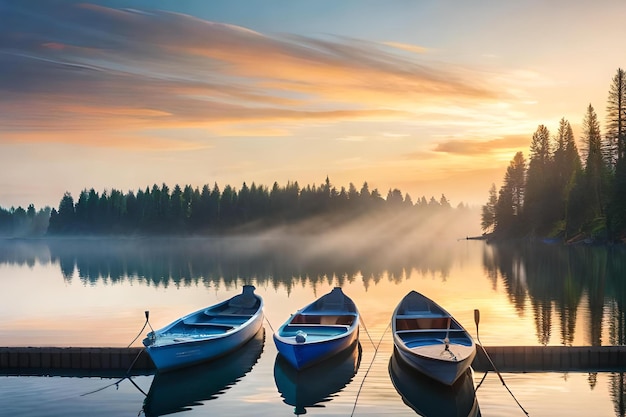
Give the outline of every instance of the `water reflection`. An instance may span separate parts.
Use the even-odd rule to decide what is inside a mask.
[[[380,239],[357,245],[352,237],[337,238],[330,240],[325,237],[302,238],[288,237],[228,237],[230,238],[90,239],[11,240],[0,240],[0,263],[32,266],[35,262],[58,264],[65,280],[71,281],[76,274],[82,283],[92,285],[99,283],[114,284],[127,280],[159,286],[179,286],[216,283],[223,279],[226,283],[255,280],[259,285],[270,283],[276,286],[281,284],[289,288],[298,283],[293,278],[305,278],[312,283],[327,282],[335,278],[341,283],[362,276],[366,286],[377,283],[386,275],[393,281],[401,281],[412,269],[440,276],[446,280],[456,256],[450,249],[457,246],[455,239],[434,245],[431,241],[410,242]]]
[[[414,271],[446,280],[454,264],[464,262],[464,244],[418,239],[375,239],[357,243],[353,237],[294,237],[259,236],[253,237],[205,238],[166,238],[11,240],[0,240],[0,264],[32,267],[36,263],[58,265],[65,280],[70,281],[77,278],[85,285],[113,285],[125,282],[164,287],[198,286],[211,287],[254,281],[258,286],[281,287],[289,294],[294,287],[306,281],[314,288],[319,284],[331,283],[338,286],[360,280],[366,288],[379,284],[383,278],[393,284],[401,282]],[[626,250],[623,246],[602,247],[582,245],[570,246],[518,242],[484,245],[482,262],[487,279],[491,280],[494,290],[500,285],[520,317],[532,315],[538,344],[574,345],[577,324],[585,323],[586,328],[577,331],[585,337],[584,345],[626,345]],[[560,334],[552,334],[558,327]],[[470,242],[479,246],[483,242]]]
[[[265,338],[265,331],[262,327],[254,338],[241,348],[234,352],[217,360],[203,364],[174,371],[156,374],[144,402],[143,411],[147,417],[165,415],[189,410],[194,406],[200,406],[205,401],[211,400],[216,398],[234,385],[251,370],[257,362],[263,350]]]
[[[583,245],[569,246],[529,243],[492,244],[486,247],[483,259],[487,275],[495,284],[501,280],[504,284],[508,297],[521,316],[526,313],[526,299],[530,300],[538,341],[545,345],[551,342],[554,317],[559,321],[561,332],[558,336],[560,345],[573,345],[578,310],[584,295],[588,301],[588,329],[589,345],[598,346],[603,344],[620,345],[626,342],[624,329],[625,321],[626,291],[626,249],[622,246],[600,247]],[[608,330],[608,340],[602,340],[603,321]]]
[[[615,373],[611,375],[609,385],[610,395],[613,402],[616,417],[622,417],[626,416],[626,397],[625,388],[626,382],[624,373]]]
[[[477,417],[481,416],[474,389],[473,377],[471,367],[451,386],[440,384],[403,364],[397,356],[395,349],[389,361],[389,374],[393,384],[405,403],[423,417]]]
[[[341,391],[351,382],[359,367],[361,358],[361,346],[358,341],[350,348],[328,359],[313,367],[298,371],[289,364],[281,355],[277,355],[274,368],[274,377],[277,388],[285,403],[294,407],[294,414],[298,415],[307,414],[307,408],[318,407],[323,407],[323,403],[331,401],[334,396]]]

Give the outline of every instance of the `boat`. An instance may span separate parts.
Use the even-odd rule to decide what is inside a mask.
[[[358,340],[359,324],[359,312],[354,302],[344,294],[341,288],[335,287],[331,292],[319,298],[295,313],[274,333],[273,338],[278,351],[294,368],[300,370],[326,359],[350,347]]]
[[[200,406],[211,400],[215,399],[232,388],[246,375],[250,372],[257,363],[264,348],[265,336],[265,329],[262,327],[255,335],[239,349],[221,357],[220,360],[207,362],[162,373],[157,371],[153,379],[143,405],[143,412],[146,417],[162,416],[190,410],[194,407]]]
[[[392,329],[394,344],[400,358],[410,366],[444,385],[452,385],[470,366],[476,354],[476,346],[474,340],[458,321],[440,306],[427,297],[415,291],[410,291],[400,302],[394,311],[392,318]]]
[[[250,340],[261,328],[263,323],[263,299],[254,293],[255,287],[251,285],[244,285],[242,293],[212,306],[196,311],[176,320],[168,325],[158,330],[150,332],[143,341],[146,350],[156,367],[158,371],[166,371],[217,358],[235,350]]]
[[[429,377],[407,365],[400,359],[395,347],[388,366],[390,378],[395,389],[402,398],[403,402],[421,416],[426,417],[480,417],[481,414],[474,387],[474,379],[471,367],[465,370],[452,386],[436,383]]]
[[[296,370],[282,355],[278,354],[275,361],[274,376],[275,383],[284,403],[294,407],[294,415],[307,414],[307,408],[315,408],[324,407],[324,404],[330,401],[352,381],[359,368],[362,352],[362,348],[357,340],[351,347],[320,363],[302,370]]]

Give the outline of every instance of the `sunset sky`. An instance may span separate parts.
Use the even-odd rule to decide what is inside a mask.
[[[484,204],[492,183],[499,187],[507,165],[517,150],[527,155],[530,139],[539,124],[545,124],[554,135],[562,116],[569,120],[577,134],[588,104],[592,103],[603,125],[610,82],[618,68],[626,66],[626,3],[622,0],[527,0],[521,1],[375,0],[184,0],[36,1],[0,0],[0,207],[57,205],[66,190],[76,198],[82,189],[134,191],[156,184],[240,186],[244,183],[269,186],[297,181],[301,186],[321,184],[327,176],[338,189],[353,183],[359,190],[365,181],[384,196],[394,187],[414,198],[445,195],[453,203]]]

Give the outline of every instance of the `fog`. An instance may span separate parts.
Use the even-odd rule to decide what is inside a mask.
[[[144,281],[150,285],[185,285],[201,282],[265,281],[274,285],[282,284],[291,285],[299,279],[311,281],[352,279],[360,275],[366,281],[381,279],[382,274],[387,274],[392,278],[405,276],[411,269],[446,276],[454,259],[452,251],[461,250],[466,237],[479,235],[479,209],[451,209],[437,211],[421,216],[366,215],[357,219],[317,218],[252,234],[241,230],[226,237],[63,237],[39,239],[0,239],[0,264],[32,265],[37,264],[58,264],[66,280],[79,279],[88,285],[99,281],[112,284],[125,279]]]

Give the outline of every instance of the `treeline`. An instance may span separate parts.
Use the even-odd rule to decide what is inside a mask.
[[[40,236],[47,232],[51,210],[49,207],[38,210],[37,211],[32,203],[25,209],[20,206],[16,208],[5,209],[0,206],[0,235],[9,236]]]
[[[568,241],[583,239],[608,241],[623,240],[626,236],[626,73],[620,67],[611,81],[608,97],[604,135],[594,108],[590,103],[586,110],[579,142],[583,147],[579,153],[570,123],[562,118],[556,135],[552,136],[544,125],[540,125],[532,137],[528,162],[521,151],[515,155],[505,173],[503,184],[499,191],[492,185],[487,203],[482,208],[481,226],[484,231],[492,231],[494,237],[552,237]]]
[[[227,184],[222,191],[216,183],[212,188],[205,184],[202,188],[176,185],[171,189],[166,185],[147,187],[141,191],[124,193],[115,189],[99,193],[93,189],[82,191],[76,202],[69,191],[62,197],[58,209],[51,210],[47,235],[101,234],[110,235],[154,234],[177,235],[209,235],[245,231],[256,231],[279,225],[294,225],[310,219],[325,219],[318,222],[311,222],[310,232],[332,227],[333,221],[339,222],[384,210],[393,210],[405,213],[411,211],[416,214],[451,208],[450,203],[443,194],[438,201],[433,197],[429,200],[423,197],[414,203],[408,194],[404,195],[397,189],[389,190],[386,199],[375,189],[370,191],[366,181],[359,191],[353,184],[338,190],[327,178],[321,186],[308,186],[301,189],[296,181],[281,187],[275,182],[271,188],[254,184],[249,186],[244,182],[239,191]]]

